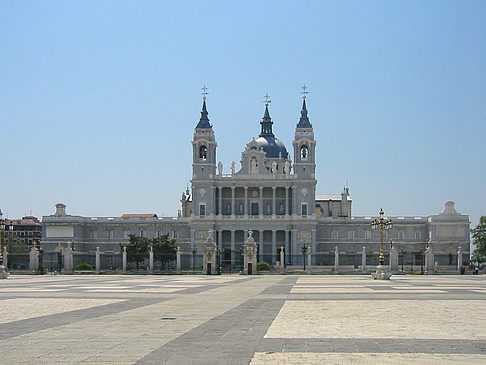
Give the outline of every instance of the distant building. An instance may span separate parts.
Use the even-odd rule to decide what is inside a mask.
[[[284,264],[290,266],[303,265],[302,244],[310,245],[311,264],[315,266],[333,266],[337,246],[341,266],[360,267],[364,246],[371,265],[377,264],[380,238],[379,232],[371,229],[371,217],[352,217],[352,200],[347,187],[339,194],[316,194],[316,164],[318,157],[313,127],[308,116],[305,96],[300,117],[295,129],[292,158],[285,145],[274,135],[272,119],[266,102],[259,137],[248,142],[241,156],[239,169],[233,161],[227,174],[223,172],[223,164],[216,159],[217,142],[213,128],[209,121],[205,98],[202,106],[201,117],[195,128],[192,143],[192,190],[186,189],[181,198],[181,210],[176,218],[158,217],[154,214],[125,214],[120,217],[86,217],[67,215],[64,204],[56,204],[56,214],[43,217],[43,245],[47,251],[73,240],[76,250],[93,253],[98,246],[103,251],[119,252],[119,243],[127,242],[129,234],[151,237],[166,234],[177,240],[182,252],[182,266],[188,268],[201,264],[202,246],[210,232],[218,246],[223,267],[240,268],[242,263],[241,249],[250,228],[258,245],[258,259],[275,266],[280,260],[280,250],[284,250]],[[400,255],[402,264],[421,265],[427,240],[432,248],[438,265],[457,266],[457,255],[459,248],[466,259],[469,255],[469,217],[456,212],[454,202],[448,201],[442,213],[428,216],[392,217],[394,228],[384,234],[387,245],[392,240]]]
[[[41,241],[42,235],[42,225],[38,218],[33,216],[26,216],[19,219],[6,219],[5,236],[5,241],[14,240],[24,243],[28,246],[32,246]]]

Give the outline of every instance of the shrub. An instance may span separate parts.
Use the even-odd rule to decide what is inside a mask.
[[[269,271],[271,267],[267,262],[258,262],[257,265],[257,271]]]
[[[94,269],[93,266],[87,263],[82,263],[78,265],[75,268],[76,271],[92,271]]]

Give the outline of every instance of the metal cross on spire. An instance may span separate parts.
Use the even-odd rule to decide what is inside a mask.
[[[264,95],[265,100],[265,104],[267,107],[269,103],[271,103],[270,97],[267,92],[265,96]]]
[[[303,95],[303,99],[306,99],[306,95],[310,92],[307,91],[308,87],[304,84],[302,88],[303,91],[301,92]]]
[[[206,99],[206,95],[210,94],[207,92],[208,88],[204,85],[201,89],[204,91],[200,94],[203,95],[203,99],[205,100]]]

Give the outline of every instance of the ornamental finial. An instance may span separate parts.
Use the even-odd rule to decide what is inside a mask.
[[[265,96],[264,95],[265,100],[264,102],[266,107],[267,105],[268,107],[269,103],[271,103],[270,97],[267,92]]]
[[[301,87],[303,91],[300,93],[303,95],[303,99],[306,99],[306,95],[310,92],[307,91],[308,88],[304,83],[303,87]]]
[[[204,91],[200,94],[203,95],[203,100],[206,100],[206,95],[210,94],[207,92],[208,88],[204,85],[201,89]]]

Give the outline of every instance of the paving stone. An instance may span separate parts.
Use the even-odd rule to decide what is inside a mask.
[[[448,276],[393,276],[391,280],[383,283],[372,280],[368,276],[258,275],[248,277],[237,275],[207,276],[150,276],[146,275],[74,276],[15,276],[0,282],[0,323],[0,364],[183,364],[312,364],[383,363],[406,364],[410,363],[447,364],[486,363],[486,314],[483,303],[486,298],[486,277]]]

